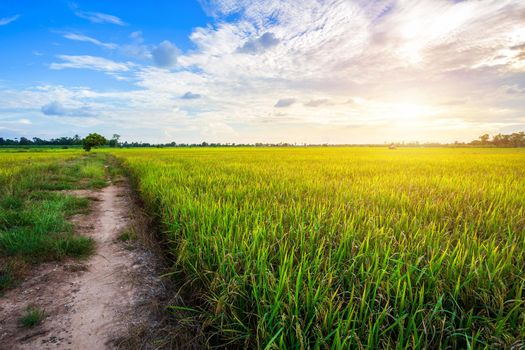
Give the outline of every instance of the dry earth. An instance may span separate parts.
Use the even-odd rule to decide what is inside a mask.
[[[117,239],[120,233],[134,224],[134,206],[131,199],[129,187],[126,183],[121,182],[108,186],[100,191],[73,191],[72,194],[92,198],[92,209],[88,215],[77,215],[72,218],[78,233],[92,237],[96,243],[96,253],[85,261],[69,260],[65,262],[42,265],[21,285],[0,297],[0,349],[113,349],[134,336],[130,332],[155,326],[156,318],[156,303],[161,300],[165,289],[158,277],[159,262],[151,251],[140,247],[135,243],[124,243]],[[41,325],[33,328],[24,328],[19,320],[28,306],[38,307],[45,311],[46,316]]]

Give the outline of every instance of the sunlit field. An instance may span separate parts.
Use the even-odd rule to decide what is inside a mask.
[[[63,160],[72,158],[79,155],[81,152],[68,150],[67,151],[61,150],[31,150],[31,151],[20,149],[0,149],[0,183],[3,183],[9,179],[22,169],[45,164],[49,164],[58,159]]]
[[[265,349],[350,348],[488,348],[525,346],[525,279],[525,151],[521,149],[472,149],[300,148],[205,148],[201,149],[121,150],[112,151],[128,170],[149,212],[160,219],[162,236],[167,240],[173,263],[171,276],[195,297],[186,309],[189,319],[197,319],[215,335],[211,340],[223,345]]]

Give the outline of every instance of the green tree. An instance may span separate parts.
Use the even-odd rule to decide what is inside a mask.
[[[96,133],[92,133],[85,137],[82,141],[84,150],[88,152],[94,147],[100,146],[106,144],[107,142],[106,138]]]

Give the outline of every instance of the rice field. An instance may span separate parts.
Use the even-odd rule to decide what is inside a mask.
[[[212,335],[209,343],[244,348],[281,349],[411,348],[517,348],[525,346],[525,151],[520,149],[405,149],[391,150],[380,148],[207,148],[202,149],[120,150],[112,152],[130,173],[149,211],[158,217],[173,260],[172,277],[195,297],[188,307],[174,306],[174,311],[187,310],[188,319],[198,319]]]
[[[53,163],[54,161],[61,160],[67,160],[79,155],[79,151],[59,151],[55,150],[51,151],[43,151],[37,152],[33,151],[29,152],[15,149],[16,150],[0,150],[0,183],[4,183],[8,180],[13,178],[13,176],[21,170],[33,166]]]
[[[74,235],[66,217],[82,209],[88,204],[52,191],[65,189],[105,187],[107,174],[118,171],[107,155],[117,158],[134,185],[149,214],[158,219],[162,244],[171,262],[169,276],[185,299],[168,308],[179,323],[203,330],[208,345],[227,348],[302,349],[394,348],[399,349],[450,348],[520,348],[525,347],[525,149],[511,149],[337,148],[195,148],[102,150],[88,158],[79,150],[49,150],[37,152],[0,152],[0,291],[16,283],[19,266],[90,253],[92,242]]]

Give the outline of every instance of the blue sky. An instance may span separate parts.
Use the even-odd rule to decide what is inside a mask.
[[[395,1],[305,0],[300,2],[285,0],[74,1],[22,1],[2,0],[0,7],[0,137],[51,137],[98,132],[108,136],[118,132],[125,140],[159,142],[262,142],[355,143],[405,141],[442,141],[469,140],[483,133],[511,132],[525,129],[525,2],[517,0],[487,1]]]
[[[101,42],[119,45],[132,45],[134,41],[129,35],[145,30],[143,37],[145,43],[156,44],[168,39],[176,43],[181,50],[190,50],[193,46],[189,36],[195,27],[206,25],[210,19],[196,0],[159,1],[153,6],[147,6],[148,2],[142,1],[79,1],[73,2],[57,0],[41,1],[25,1],[3,0],[0,4],[0,15],[3,19],[18,16],[12,23],[1,27],[0,45],[9,50],[0,56],[0,62],[2,78],[17,86],[24,86],[45,83],[76,85],[80,82],[86,82],[93,88],[107,89],[123,86],[103,74],[94,75],[89,71],[55,71],[48,69],[49,62],[56,56],[65,54],[74,55],[78,54],[104,57],[114,60],[124,60],[139,63],[144,61],[132,55],[127,55],[121,50],[116,50],[84,41],[67,40],[67,34],[74,34],[97,39]],[[96,13],[103,14],[118,14],[117,18],[121,20],[122,24],[101,20],[97,24]]]

